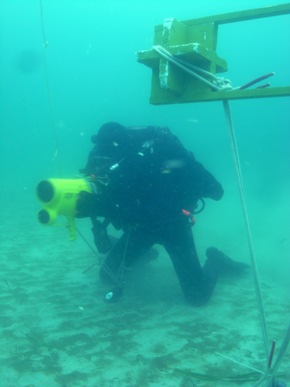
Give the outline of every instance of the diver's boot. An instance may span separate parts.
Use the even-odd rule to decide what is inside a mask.
[[[206,250],[206,255],[208,259],[213,265],[219,273],[221,275],[241,275],[246,273],[249,271],[250,267],[249,265],[241,262],[235,261],[230,258],[226,254],[214,247],[211,247]]]

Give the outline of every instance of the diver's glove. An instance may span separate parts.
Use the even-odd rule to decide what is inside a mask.
[[[76,204],[76,218],[82,218],[87,217],[100,216],[100,210],[101,206],[100,201],[100,195],[98,195],[94,193],[90,193],[85,191],[81,191],[79,195],[79,197]]]

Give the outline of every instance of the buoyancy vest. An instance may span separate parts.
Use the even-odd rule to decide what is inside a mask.
[[[104,213],[122,223],[139,224],[150,224],[158,222],[162,222],[166,219],[172,221],[183,216],[182,209],[192,211],[195,207],[198,199],[208,197],[219,199],[223,193],[222,187],[216,180],[194,157],[181,143],[177,137],[167,128],[162,127],[149,126],[145,127],[126,127],[126,143],[120,143],[106,134],[106,143],[97,142],[90,154],[86,170],[86,174],[93,174],[107,182],[103,185]]]

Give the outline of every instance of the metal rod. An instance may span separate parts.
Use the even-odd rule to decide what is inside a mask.
[[[235,167],[238,181],[238,185],[240,196],[243,215],[246,228],[249,250],[251,261],[256,293],[257,302],[260,314],[260,319],[265,350],[266,358],[268,358],[269,349],[268,339],[265,316],[262,297],[257,265],[255,256],[249,218],[245,198],[244,191],[244,187],[239,156],[237,144],[234,131],[229,103],[226,99],[223,103],[227,125],[228,129],[233,152]]]

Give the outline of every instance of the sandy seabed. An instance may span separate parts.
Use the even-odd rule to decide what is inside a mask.
[[[1,344],[0,361],[1,387],[71,386],[76,387],[111,387],[142,386],[159,387],[253,386],[255,382],[248,377],[242,382],[237,380],[242,375],[253,371],[235,363],[236,361],[264,372],[266,361],[252,274],[236,279],[221,279],[211,300],[204,308],[193,308],[185,303],[169,259],[161,248],[158,258],[149,262],[140,262],[131,273],[123,298],[117,304],[106,304],[103,300],[105,290],[100,287],[98,280],[98,259],[80,237],[74,242],[68,241],[66,230],[60,227],[41,227],[32,217],[33,207],[21,211],[7,207],[5,220],[1,225],[1,310],[0,315],[1,327],[0,340]],[[270,342],[275,339],[279,350],[289,322],[290,296],[284,287],[267,278],[262,277],[261,282]],[[282,380],[290,382],[290,355],[288,350],[279,370]],[[89,225],[81,222],[82,232],[89,236]],[[225,378],[234,378],[230,381],[221,381]],[[89,271],[85,270],[96,263]]]

